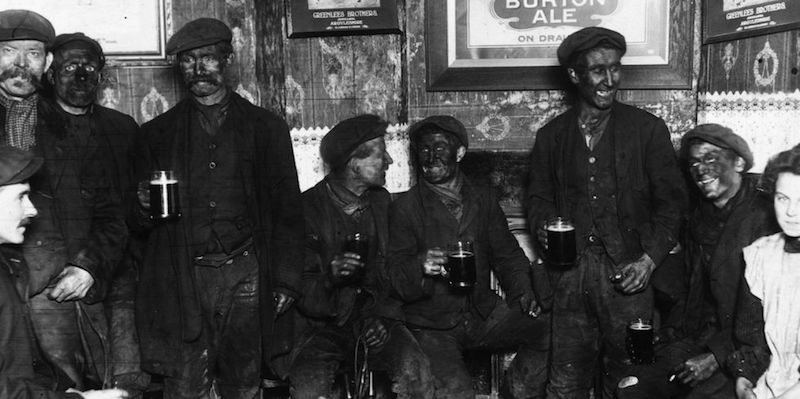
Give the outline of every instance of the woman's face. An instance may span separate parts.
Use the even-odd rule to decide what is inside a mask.
[[[800,237],[800,175],[789,172],[779,173],[776,183],[774,198],[774,207],[776,218],[781,228],[786,235],[792,237]]]

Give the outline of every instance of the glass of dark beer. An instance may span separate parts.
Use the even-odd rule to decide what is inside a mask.
[[[152,171],[149,188],[150,196],[151,214],[154,219],[159,220],[169,220],[174,219],[180,216],[180,210],[178,186],[178,181],[172,170],[158,170],[153,172]]]
[[[626,347],[629,358],[633,364],[650,364],[655,361],[654,344],[654,331],[652,322],[647,319],[634,319],[628,323],[626,342]]]
[[[357,232],[347,236],[345,242],[344,251],[354,253],[359,255],[361,262],[365,264],[367,261],[369,253],[369,240],[368,236],[362,233]],[[363,272],[363,267],[360,272],[356,274],[360,276]]]
[[[451,287],[466,289],[473,287],[476,281],[476,270],[473,246],[472,241],[457,241],[448,245],[447,250],[448,261],[446,268]]]
[[[563,267],[569,267],[574,265],[576,260],[576,248],[575,229],[572,223],[569,219],[562,217],[556,217],[547,221],[545,228],[547,236],[547,260],[552,265]]]

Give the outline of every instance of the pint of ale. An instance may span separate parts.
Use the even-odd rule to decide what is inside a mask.
[[[447,254],[448,260],[446,268],[449,277],[450,285],[455,288],[465,289],[472,288],[476,281],[476,269],[473,249],[473,245],[471,241],[458,241],[449,244]]]
[[[572,223],[569,219],[561,217],[557,217],[547,221],[545,228],[547,236],[547,260],[552,265],[564,267],[569,267],[574,265],[576,260],[576,246],[575,229]]]
[[[357,232],[346,237],[344,252],[348,252],[358,254],[360,257],[360,261],[365,264],[367,261],[369,253],[369,239],[367,235]],[[363,267],[356,275],[360,277],[363,276]]]
[[[650,364],[655,361],[654,344],[654,333],[653,326],[650,320],[642,319],[634,319],[628,324],[626,340],[627,353],[630,359],[633,364]]]
[[[151,211],[152,217],[157,220],[169,220],[174,219],[180,216],[180,210],[178,186],[178,181],[171,170],[160,170],[152,172],[149,187]]]

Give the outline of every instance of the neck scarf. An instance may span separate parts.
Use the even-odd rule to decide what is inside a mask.
[[[35,94],[21,100],[17,101],[8,98],[0,94],[0,105],[6,108],[6,119],[4,122],[5,140],[8,145],[25,150],[30,150],[36,143],[35,132],[37,120],[37,104],[38,96]]]
[[[439,185],[429,183],[423,179],[423,183],[436,194],[448,210],[456,219],[460,221],[463,214],[463,198],[461,192],[463,185],[463,176],[459,172],[455,178],[454,185]]]
[[[344,213],[358,221],[360,217],[369,206],[369,202],[366,198],[366,190],[362,196],[357,196],[338,181],[334,179],[327,179],[326,188],[327,186],[329,195],[333,201]]]

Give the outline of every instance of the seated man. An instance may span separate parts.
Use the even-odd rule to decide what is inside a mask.
[[[388,235],[387,218],[390,195],[384,187],[386,170],[392,162],[384,141],[387,123],[372,115],[361,115],[338,123],[322,140],[320,150],[322,158],[331,167],[331,172],[315,186],[302,194],[307,234],[302,296],[296,304],[309,323],[293,352],[289,375],[293,399],[331,397],[336,371],[353,368],[353,353],[363,351],[361,344],[365,345],[370,370],[388,371],[398,398],[431,398],[433,393],[428,362],[412,335],[403,324],[399,304],[389,299],[378,265],[384,262]],[[348,246],[348,242],[357,233],[368,244],[360,248]]]
[[[625,378],[617,395],[621,398],[729,398],[734,396],[734,378],[724,372],[725,361],[734,350],[733,327],[737,296],[743,273],[742,249],[761,236],[776,231],[777,227],[770,215],[770,202],[757,189],[757,177],[745,174],[753,164],[753,156],[746,142],[729,128],[715,124],[701,124],[682,136],[681,159],[696,189],[691,210],[685,220],[686,230],[684,244],[685,274],[674,278],[684,278],[688,294],[670,311],[671,317],[663,325],[659,335],[662,339],[655,364],[638,367],[634,373],[639,382],[623,389]]]
[[[438,398],[461,398],[474,397],[472,379],[463,359],[464,349],[494,349],[518,347],[516,356],[507,373],[507,390],[516,398],[534,398],[543,396],[546,379],[549,338],[549,322],[539,318],[540,308],[534,298],[529,261],[508,228],[507,221],[492,190],[471,184],[460,171],[459,167],[468,147],[467,131],[460,122],[450,116],[431,116],[410,127],[411,152],[420,176],[418,184],[396,200],[390,210],[390,236],[387,272],[394,294],[403,300],[407,323],[430,360]],[[476,282],[471,289],[455,288],[448,283],[445,247],[457,240],[465,240],[473,243]],[[506,294],[506,302],[490,289],[490,273],[494,270]]]
[[[34,372],[34,366],[44,364],[33,335],[28,306],[28,269],[21,252],[17,246],[23,242],[25,230],[31,219],[37,215],[37,211],[29,199],[30,186],[27,181],[42,166],[43,160],[26,151],[12,147],[0,146],[0,211],[0,268],[0,398],[26,399],[31,398],[75,398],[98,399],[128,398],[128,392],[118,389],[80,392],[72,389],[62,392],[53,390],[53,386],[60,385],[49,379],[45,380]],[[69,381],[68,377],[63,376],[62,381]],[[45,369],[56,370],[52,366]]]

